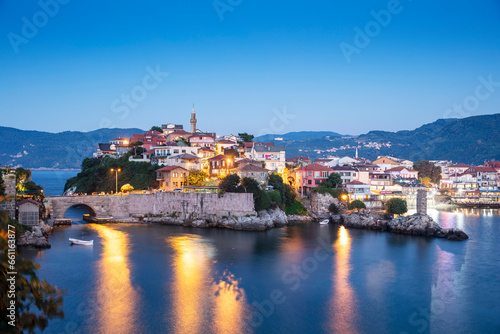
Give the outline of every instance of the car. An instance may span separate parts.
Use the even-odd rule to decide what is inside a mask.
[[[175,188],[177,189],[173,189],[172,192],[180,192],[184,191],[180,188]]]

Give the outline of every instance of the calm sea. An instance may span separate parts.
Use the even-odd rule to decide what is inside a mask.
[[[21,256],[33,259],[40,264],[39,276],[60,288],[66,289],[64,304],[65,320],[51,320],[45,332],[52,333],[378,333],[500,333],[500,216],[498,210],[466,210],[432,211],[433,216],[442,226],[463,228],[469,235],[469,241],[458,242],[309,224],[298,223],[264,232],[247,232],[218,229],[201,229],[171,226],[128,224],[105,225],[87,224],[81,221],[81,211],[71,209],[66,213],[76,221],[72,227],[56,228],[50,237],[52,248],[42,251],[31,249],[22,250]],[[55,192],[62,188],[65,180],[50,176],[52,172],[46,172],[40,177],[34,172],[34,181]],[[94,240],[94,247],[69,246],[70,237]]]

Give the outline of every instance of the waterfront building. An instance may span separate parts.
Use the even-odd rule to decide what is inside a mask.
[[[345,184],[353,181],[358,180],[359,175],[358,174],[358,170],[350,166],[335,166],[331,168],[334,172],[339,174],[342,180],[342,183]]]
[[[177,188],[180,188],[186,184],[188,175],[189,175],[189,171],[185,168],[178,166],[166,166],[161,168],[156,171],[157,175],[157,180],[159,183],[159,189],[167,191],[171,191]]]
[[[201,159],[197,156],[192,154],[186,153],[182,153],[176,155],[168,156],[166,160],[166,165],[169,166],[179,166],[184,168],[188,170],[194,169],[199,170],[201,169]]]
[[[208,172],[210,176],[217,176],[222,177],[231,174],[231,169],[234,168],[235,161],[229,157],[224,155],[218,155],[214,157],[207,159],[208,165]]]
[[[418,171],[413,170],[403,166],[397,166],[399,167],[395,167],[385,170],[385,173],[390,174],[394,179],[398,178],[399,179],[405,179],[414,181],[414,180],[418,179]]]
[[[371,188],[370,184],[368,184],[358,181],[352,181],[347,183],[343,184],[343,186],[348,193],[350,198],[350,200],[367,200],[370,198],[371,192]]]
[[[18,219],[20,224],[26,226],[35,226],[39,224],[41,203],[31,199],[25,199],[17,203],[18,211]]]
[[[388,169],[389,169],[400,166],[400,165],[396,158],[392,157],[382,156],[383,157],[378,157],[377,159],[373,161],[373,164],[378,165],[383,173],[385,171]]]
[[[243,164],[245,165],[241,165],[233,170],[233,173],[235,173],[241,177],[239,178],[249,177],[255,179],[260,184],[264,186],[267,185],[268,181],[268,177],[270,172],[269,170],[253,164]]]
[[[334,172],[332,168],[323,165],[316,162],[312,163],[312,164],[298,168],[296,172],[296,183],[302,196],[309,196],[312,189],[317,187],[325,180]]]
[[[258,144],[253,145],[251,150],[247,157],[251,159],[260,161],[265,163],[265,168],[279,174],[282,174],[286,166],[285,152],[285,148],[282,146],[274,146]]]
[[[467,170],[472,166],[467,164],[461,163],[457,163],[459,164],[453,164],[443,167],[442,168],[442,178],[443,180],[447,180],[451,178],[452,176],[456,176],[463,173]]]

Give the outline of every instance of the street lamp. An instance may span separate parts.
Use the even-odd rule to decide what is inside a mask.
[[[115,194],[118,193],[118,173],[122,171],[121,170],[120,168],[116,169],[113,168],[109,171],[113,172],[111,173],[115,172],[116,185],[115,190]]]

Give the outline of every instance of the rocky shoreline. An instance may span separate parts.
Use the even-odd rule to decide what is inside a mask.
[[[430,216],[426,215],[415,214],[408,216],[399,217],[392,219],[388,219],[383,215],[371,215],[367,213],[360,212],[356,213],[329,216],[330,222],[352,228],[368,229],[393,233],[440,238],[459,241],[469,239],[468,235],[460,229],[452,228],[443,228],[433,220]]]
[[[51,232],[53,228],[47,224],[42,221],[40,221],[39,225],[33,227],[31,232],[27,231],[22,235],[16,243],[18,247],[25,247],[30,246],[38,248],[42,248],[42,249],[51,247],[51,245],[48,241],[48,237]]]

